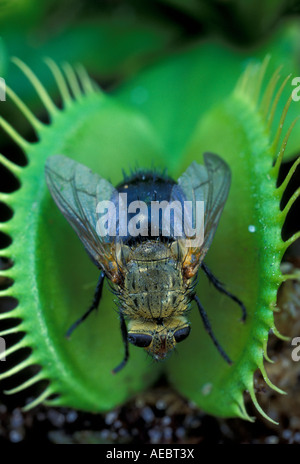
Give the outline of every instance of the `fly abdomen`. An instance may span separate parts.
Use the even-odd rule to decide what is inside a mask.
[[[139,259],[143,253],[139,253],[138,250],[135,254],[138,259],[131,259],[127,264],[127,272],[125,276],[124,285],[123,289],[121,290],[122,312],[131,318],[153,319],[170,317],[176,311],[177,314],[183,314],[187,308],[187,300],[186,293],[180,268],[178,268],[176,261],[171,258],[163,258],[161,259],[157,256],[152,256],[153,260],[150,260],[150,252],[147,260]]]
[[[125,299],[122,294],[122,313],[131,319],[160,320],[170,317],[176,312],[177,315],[181,315],[186,312],[188,304],[188,300],[182,291],[166,290],[158,292],[156,291],[149,291],[134,293],[126,293]]]

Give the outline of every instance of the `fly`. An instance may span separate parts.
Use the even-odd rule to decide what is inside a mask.
[[[198,272],[201,268],[217,290],[227,295],[241,307],[243,322],[246,318],[246,308],[238,298],[225,289],[203,261],[212,241],[228,195],[231,181],[230,167],[217,155],[205,152],[203,165],[193,162],[177,182],[163,174],[150,171],[138,171],[125,179],[122,183],[115,187],[83,165],[59,154],[48,158],[45,169],[47,185],[56,204],[77,234],[93,262],[99,268],[100,273],[92,304],[89,308],[67,331],[67,337],[99,306],[105,278],[110,282],[112,291],[117,296],[121,332],[124,345],[124,359],[112,372],[119,372],[126,364],[129,357],[129,343],[143,348],[156,360],[162,360],[173,350],[176,345],[188,337],[191,329],[187,316],[192,300],[196,303],[205,328],[222,357],[231,365],[231,360],[215,336],[205,310],[196,294],[195,289]],[[175,219],[173,214],[173,225],[167,234],[163,234],[161,222],[154,224],[153,218],[150,212],[150,204],[159,202],[176,202],[180,205],[188,201],[195,211],[197,202],[204,202],[204,228],[203,240],[198,245],[192,245],[187,235],[181,236],[175,233]],[[134,218],[132,211],[125,215],[121,202],[125,194],[129,204],[136,203],[141,209],[141,200],[146,207],[140,219],[140,232],[138,236],[129,232]],[[108,207],[107,220],[115,234],[104,235],[104,221],[99,223],[99,205],[102,201],[107,206],[115,206],[118,213],[113,215]]]

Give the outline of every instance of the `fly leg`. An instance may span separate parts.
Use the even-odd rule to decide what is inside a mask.
[[[87,311],[76,321],[72,325],[68,330],[66,334],[66,336],[68,339],[73,332],[89,315],[93,310],[97,309],[101,298],[103,286],[105,275],[103,271],[101,271],[96,288],[93,299],[93,301],[91,305]]]
[[[205,329],[211,338],[213,342],[217,348],[219,352],[228,364],[232,364],[231,360],[221,346],[215,336],[213,332],[205,310],[202,305],[198,297],[195,295],[193,299],[194,299],[198,307],[204,326]]]
[[[201,266],[204,272],[208,278],[213,284],[216,288],[217,290],[231,298],[234,301],[240,306],[242,313],[242,317],[240,321],[245,322],[247,315],[247,313],[246,308],[242,302],[242,301],[225,289],[224,285],[214,276],[210,270],[206,265],[206,264],[202,263]]]
[[[129,357],[128,338],[127,328],[123,314],[120,311],[120,324],[122,336],[122,338],[125,350],[124,358],[120,364],[115,368],[112,371],[113,374],[115,374],[121,370],[125,366],[127,362]]]

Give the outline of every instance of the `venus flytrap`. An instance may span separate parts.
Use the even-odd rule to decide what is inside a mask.
[[[9,88],[8,95],[31,124],[40,140],[34,144],[29,143],[7,122],[1,118],[0,124],[27,156],[29,165],[22,169],[1,155],[1,161],[21,182],[22,188],[10,194],[0,193],[0,199],[14,210],[13,218],[9,222],[1,223],[1,232],[13,238],[11,245],[0,250],[0,256],[14,261],[13,267],[0,271],[1,277],[9,276],[14,282],[12,287],[2,290],[1,297],[9,296],[19,303],[13,311],[0,314],[0,319],[19,318],[23,321],[17,326],[17,331],[26,333],[22,340],[7,349],[6,356],[25,347],[31,346],[32,354],[18,364],[9,367],[0,377],[4,379],[34,364],[46,366],[39,373],[10,389],[9,393],[16,393],[40,381],[51,378],[59,380],[55,389],[52,384],[33,402],[32,406],[45,399],[52,393],[65,390],[65,401],[75,407],[90,410],[103,410],[123,401],[128,395],[153,382],[160,370],[156,368],[147,376],[147,362],[137,353],[131,368],[117,378],[111,375],[112,365],[117,364],[123,349],[117,319],[114,312],[114,303],[108,291],[104,291],[103,308],[110,308],[101,312],[103,317],[87,321],[88,332],[79,330],[70,342],[64,338],[66,329],[77,315],[82,313],[92,296],[90,288],[97,279],[96,270],[76,244],[77,239],[58,215],[45,183],[43,170],[46,158],[51,154],[64,153],[83,162],[96,171],[100,169],[114,182],[121,180],[124,158],[134,166],[139,160],[140,152],[148,159],[145,163],[150,168],[153,161],[158,167],[161,163],[161,150],[147,121],[141,116],[107,98],[90,80],[81,68],[76,73],[69,65],[65,66],[67,78],[64,82],[61,72],[53,62],[48,61],[58,84],[64,103],[64,110],[58,110],[41,83],[25,64],[16,59],[14,60],[34,86],[48,112],[51,122],[49,126],[42,124]],[[84,377],[83,372],[89,373],[90,382]],[[140,375],[133,375],[138,366]],[[106,348],[113,344],[112,352]],[[73,372],[74,362],[78,369]],[[75,380],[78,374],[82,381]],[[15,332],[14,326],[8,331]],[[55,127],[55,134],[51,131]]]
[[[47,63],[57,83],[64,104],[62,110],[58,109],[39,80],[23,62],[14,60],[34,86],[52,121],[48,126],[41,123],[9,86],[6,93],[31,124],[38,137],[38,143],[29,143],[2,117],[0,124],[27,156],[29,163],[25,168],[19,167],[1,155],[0,161],[21,183],[20,189],[10,194],[0,193],[0,199],[14,211],[13,218],[0,225],[0,231],[12,239],[11,245],[0,250],[0,257],[12,259],[12,267],[0,271],[0,276],[13,279],[13,285],[0,291],[0,298],[14,298],[15,308],[0,314],[0,322],[19,317],[20,323],[4,330],[0,334],[23,333],[23,338],[7,348],[6,357],[27,347],[32,350],[26,358],[4,370],[0,379],[9,378],[33,365],[42,366],[37,373],[11,388],[8,394],[13,394],[46,380],[47,386],[26,408],[32,407],[42,402],[56,406],[67,406],[96,412],[107,410],[126,400],[132,394],[151,385],[164,369],[177,389],[209,413],[226,417],[237,416],[250,419],[245,409],[243,395],[247,389],[256,407],[264,415],[255,397],[253,374],[258,367],[269,386],[282,392],[268,380],[263,361],[267,356],[268,333],[272,329],[278,336],[273,317],[278,287],[283,280],[293,277],[281,274],[279,265],[285,250],[299,237],[299,232],[285,242],[281,238],[281,230],[287,213],[300,193],[296,192],[282,212],[279,207],[281,197],[298,163],[298,158],[281,186],[277,186],[278,171],[293,124],[281,142],[284,121],[291,99],[284,108],[278,129],[271,135],[272,123],[284,84],[275,92],[279,73],[274,75],[263,94],[261,89],[267,64],[248,67],[232,95],[202,117],[184,157],[184,166],[169,175],[181,174],[186,166],[206,151],[214,151],[224,158],[232,168],[233,181],[229,199],[208,257],[210,267],[232,292],[238,295],[246,305],[249,316],[243,325],[239,320],[238,307],[209,288],[201,276],[199,291],[215,331],[234,362],[231,367],[226,364],[200,326],[200,322],[193,314],[192,335],[166,363],[150,364],[139,349],[132,349],[130,361],[124,370],[114,377],[110,371],[119,361],[123,349],[112,296],[105,290],[98,313],[82,325],[69,341],[63,338],[67,327],[82,314],[92,296],[90,290],[97,277],[96,270],[90,262],[75,235],[56,209],[45,186],[44,167],[47,157],[56,154],[64,154],[86,165],[103,177],[115,183],[121,180],[121,169],[131,167],[137,162],[142,166],[168,166],[168,159],[148,121],[138,113],[120,105],[100,91],[82,68],[75,70],[67,64],[61,69],[50,59]]]
[[[277,92],[274,84],[278,79],[278,72],[270,81],[262,95],[261,88],[267,60],[260,66],[249,66],[230,97],[210,111],[201,119],[185,159],[187,165],[202,149],[218,152],[232,168],[232,187],[220,226],[208,256],[208,263],[217,276],[233,291],[240,296],[247,308],[249,317],[245,326],[238,327],[234,308],[231,303],[210,291],[205,282],[200,282],[198,291],[207,307],[211,308],[210,312],[217,335],[224,338],[223,344],[235,362],[231,368],[222,367],[206,342],[204,333],[200,342],[195,338],[193,352],[194,366],[181,361],[187,356],[187,347],[183,347],[183,355],[176,360],[177,372],[171,364],[170,376],[178,389],[183,393],[211,413],[218,415],[247,417],[244,405],[243,392],[247,390],[258,410],[264,415],[256,399],[253,378],[254,371],[259,368],[267,384],[278,392],[282,393],[268,378],[263,361],[264,356],[268,361],[267,348],[268,335],[270,330],[283,339],[275,327],[273,313],[276,309],[276,296],[279,285],[286,279],[296,277],[281,274],[280,265],[284,252],[299,236],[299,232],[285,242],[281,239],[281,232],[286,216],[300,192],[296,191],[284,209],[280,210],[281,197],[299,162],[298,157],[283,183],[277,187],[278,172],[289,136],[297,120],[292,123],[283,136],[285,118],[291,101],[290,97],[283,108],[281,119],[272,136],[271,129],[276,108],[280,103],[280,96],[289,79],[284,79]]]

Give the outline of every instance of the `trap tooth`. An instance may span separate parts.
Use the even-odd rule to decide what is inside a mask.
[[[31,355],[29,355],[25,360],[19,363],[13,367],[7,370],[0,374],[0,381],[6,378],[8,378],[20,372],[24,369],[35,363],[31,361]]]
[[[72,99],[68,88],[66,80],[63,75],[60,69],[57,65],[52,59],[46,57],[45,62],[49,68],[55,80],[65,107],[69,107],[72,103]]]
[[[95,86],[85,69],[82,65],[78,65],[76,68],[77,73],[79,78],[79,80],[84,91],[84,93],[88,94],[96,92],[95,91]]]
[[[283,282],[289,280],[300,280],[300,273],[296,273],[292,274],[285,274],[282,276],[282,280]]]
[[[300,118],[300,116],[296,118],[295,118],[293,122],[291,124],[285,136],[279,151],[274,167],[272,170],[272,174],[276,175],[277,178],[278,176],[279,170],[282,163],[283,158],[285,151],[290,135],[296,124]],[[278,190],[276,191],[280,191],[280,186]],[[288,173],[287,177],[290,174]],[[293,169],[293,165],[292,168],[290,169]]]
[[[15,326],[6,330],[0,331],[0,337],[4,337],[4,336],[16,333],[19,333],[22,329],[21,330],[19,326]],[[0,295],[1,297],[1,292]]]
[[[266,72],[268,66],[271,58],[270,54],[267,54],[262,63],[258,68],[257,77],[257,79],[253,80],[254,85],[254,89],[255,89],[253,97],[253,101],[257,108],[259,101],[262,85]]]
[[[250,416],[249,415],[246,409],[245,403],[243,395],[242,395],[240,399],[240,401],[236,401],[236,403],[239,409],[240,413],[240,417],[250,422],[254,422],[255,420],[255,418]]]
[[[290,237],[289,239],[282,243],[282,248],[283,254],[286,251],[289,246],[290,246],[300,238],[300,231]]]
[[[72,92],[75,99],[80,99],[83,95],[81,90],[77,76],[72,66],[68,63],[64,63],[63,66],[62,65],[67,81],[67,82]]]
[[[267,415],[263,409],[262,409],[257,400],[254,389],[254,385],[252,384],[250,388],[248,388],[249,393],[253,403],[255,406],[258,412],[267,420],[272,423],[276,425],[280,425],[275,421]]]
[[[10,206],[12,202],[13,204],[13,199],[14,193],[8,193],[0,192],[0,201]],[[0,252],[1,254],[1,249]]]
[[[266,338],[263,343],[263,353],[264,359],[268,362],[272,364],[274,364],[274,360],[271,359],[268,354],[267,349],[268,339]]]
[[[0,277],[7,277],[12,278],[12,272],[11,274],[12,268],[8,268],[6,269],[0,269]],[[0,295],[2,295],[2,296],[6,294],[6,290],[0,290]],[[10,292],[9,293],[10,295]]]
[[[23,73],[31,83],[35,89],[40,98],[49,114],[50,118],[52,118],[58,113],[58,109],[49,95],[45,88],[37,77],[32,71],[23,61],[16,57],[13,57],[12,60],[13,63],[18,66]]]
[[[263,81],[268,64],[270,60],[270,55],[267,55],[261,64],[259,63],[253,62],[249,64],[239,80],[238,81],[234,90],[234,94],[243,96],[243,98],[247,98],[248,102],[255,107],[257,107],[261,91]]]
[[[2,353],[1,352],[1,356],[6,357],[6,358],[13,353],[14,353],[20,349],[28,347],[27,346],[27,345],[23,338],[22,340],[21,340],[13,345],[11,347],[7,349]]]
[[[268,83],[260,104],[259,108],[259,112],[261,113],[263,118],[266,120],[269,113],[270,107],[272,102],[276,87],[280,77],[280,72],[282,68],[282,66],[281,66],[276,69]]]
[[[280,333],[276,327],[274,326],[270,329],[272,329],[272,331],[277,337],[278,338],[284,341],[289,341],[290,339],[291,338]]]
[[[18,177],[22,170],[22,168],[16,164],[11,161],[7,158],[1,154],[0,155],[0,163],[3,165],[17,177]]]
[[[0,116],[0,125],[3,129],[12,139],[20,148],[24,151],[29,148],[30,144],[30,142],[29,142],[22,137],[5,119]]]
[[[280,120],[271,146],[271,151],[276,152],[283,129],[284,124],[288,110],[292,101],[292,96],[290,96],[287,101],[282,112]],[[280,165],[284,154],[286,145],[291,131],[293,127],[293,123],[287,133],[279,151],[275,166],[277,166],[277,162]],[[276,171],[276,176],[278,173],[278,171]]]
[[[31,377],[26,381],[15,387],[8,390],[4,390],[4,393],[8,395],[12,395],[24,390],[36,384],[40,381],[45,379],[41,371],[35,375]]]
[[[283,194],[285,191],[292,177],[296,170],[296,169],[300,163],[300,155],[294,162],[290,169],[285,178],[280,185],[276,190],[277,193],[278,191],[278,196],[281,200]]]
[[[279,214],[279,221],[283,224],[286,218],[286,217],[294,203],[299,198],[300,194],[300,187],[299,187],[290,198],[288,202],[284,208]]]
[[[264,380],[269,387],[280,394],[286,395],[287,393],[272,383],[269,378],[264,365],[263,362],[264,361],[261,361],[258,367],[264,379]]]
[[[10,221],[2,222],[0,222],[0,229],[1,233],[5,234],[5,235],[9,236],[9,233],[11,229],[10,223],[12,219],[8,220]]]
[[[15,317],[19,317],[17,316],[13,316],[11,315],[12,311],[7,312],[1,313],[0,314],[0,321],[3,320],[10,319],[8,318]],[[0,295],[1,297],[1,293]]]
[[[268,129],[270,130],[272,126],[274,119],[276,110],[281,96],[283,91],[291,77],[290,73],[284,80],[281,85],[276,94],[273,100],[273,103],[270,111],[267,118],[268,125]],[[284,121],[285,116],[290,104],[289,100],[288,100],[284,108],[282,116]],[[279,123],[278,131],[276,132],[281,131],[281,128]]]
[[[53,392],[50,387],[46,387],[44,391],[36,398],[30,402],[25,406],[22,408],[24,412],[26,412],[32,409],[45,401]]]
[[[37,135],[39,131],[43,129],[44,125],[31,111],[28,107],[18,96],[9,86],[6,87],[7,94],[27,120],[32,126],[35,130],[35,131]]]

